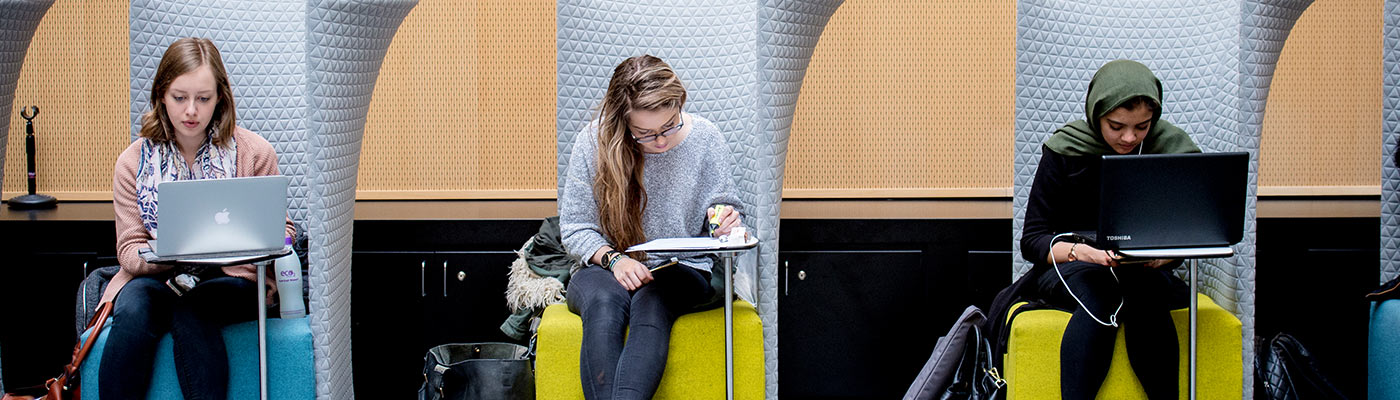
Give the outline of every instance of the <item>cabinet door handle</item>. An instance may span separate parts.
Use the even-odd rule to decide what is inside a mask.
[[[446,298],[447,280],[447,276],[448,262],[443,260],[443,263],[442,297]]]
[[[420,297],[426,297],[425,279],[426,279],[425,271],[426,267],[426,261],[422,261],[420,264]]]
[[[783,264],[784,280],[784,296],[788,295],[788,291],[790,288],[790,282],[788,270],[788,266],[789,262],[785,260]]]

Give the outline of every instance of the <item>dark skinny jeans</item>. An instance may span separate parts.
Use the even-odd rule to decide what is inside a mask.
[[[707,273],[688,267],[677,265],[653,272],[653,281],[630,293],[617,282],[611,271],[595,266],[584,267],[571,276],[566,296],[569,310],[581,316],[583,324],[580,369],[585,398],[589,400],[630,399],[649,399],[654,395],[664,370],[672,325],[677,318],[715,295]],[[628,332],[624,343],[624,332]]]
[[[1151,269],[1139,264],[1116,266],[1117,282],[1108,267],[1079,261],[1060,264],[1060,269],[1073,292],[1096,317],[1107,323],[1122,299],[1122,307],[1117,316],[1117,321],[1124,330],[1126,350],[1132,367],[1149,399],[1178,399],[1178,339],[1170,311],[1183,305],[1187,301],[1185,286],[1167,268]],[[1074,310],[1062,339],[1060,371],[1061,395],[1063,399],[1094,399],[1106,377],[1114,350],[1117,328],[1100,324],[1093,319],[1070,296],[1054,271],[1046,269],[1037,282],[1040,291],[1052,304]]]
[[[156,346],[160,338],[167,332],[172,334],[174,362],[183,398],[193,400],[227,398],[228,364],[222,329],[225,325],[256,319],[257,313],[252,297],[256,289],[256,283],[242,278],[219,276],[204,280],[184,296],[178,296],[165,284],[166,274],[137,277],[123,286],[114,304],[113,317],[99,371],[99,392],[103,399],[145,399],[151,379]]]

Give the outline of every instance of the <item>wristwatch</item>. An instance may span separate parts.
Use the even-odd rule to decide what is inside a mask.
[[[618,258],[623,254],[614,250],[610,250],[605,252],[602,258],[600,266],[601,267],[606,270],[611,270],[611,268]]]

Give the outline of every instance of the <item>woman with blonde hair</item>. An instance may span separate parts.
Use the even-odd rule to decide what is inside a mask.
[[[142,116],[139,139],[130,144],[116,161],[113,188],[117,253],[121,269],[105,290],[102,302],[115,300],[108,338],[99,368],[100,396],[112,399],[145,399],[150,380],[157,341],[167,332],[172,334],[175,366],[184,399],[225,399],[228,382],[227,355],[221,332],[223,325],[256,319],[257,309],[243,300],[264,289],[271,299],[276,279],[269,279],[267,288],[256,288],[256,270],[252,265],[198,269],[146,263],[138,253],[157,238],[157,184],[168,181],[278,175],[277,155],[267,140],[236,125],[236,111],[229,80],[217,48],[206,38],[182,38],[170,44],[158,65],[151,90],[151,110]],[[199,278],[198,284],[181,296],[168,283],[176,274]],[[287,221],[287,234],[293,234],[291,220]]]
[[[708,119],[682,111],[687,97],[685,87],[670,66],[656,57],[644,55],[623,60],[615,69],[596,118],[576,137],[559,206],[564,247],[586,265],[571,276],[566,296],[570,310],[580,315],[583,321],[580,368],[586,399],[643,399],[652,397],[663,374],[672,323],[682,314],[720,305],[712,272],[715,259],[703,255],[626,253],[625,249],[652,239],[725,234],[742,224],[731,173],[733,161],[720,129]],[[720,225],[712,233],[706,224],[718,204]],[[674,257],[681,265],[654,270]]]

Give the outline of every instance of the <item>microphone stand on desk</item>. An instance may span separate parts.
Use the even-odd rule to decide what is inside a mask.
[[[26,141],[28,194],[13,197],[8,200],[9,207],[13,209],[44,209],[57,207],[57,199],[51,196],[36,193],[36,142],[32,120],[39,114],[38,106],[30,106],[21,110],[21,115],[26,121]]]

